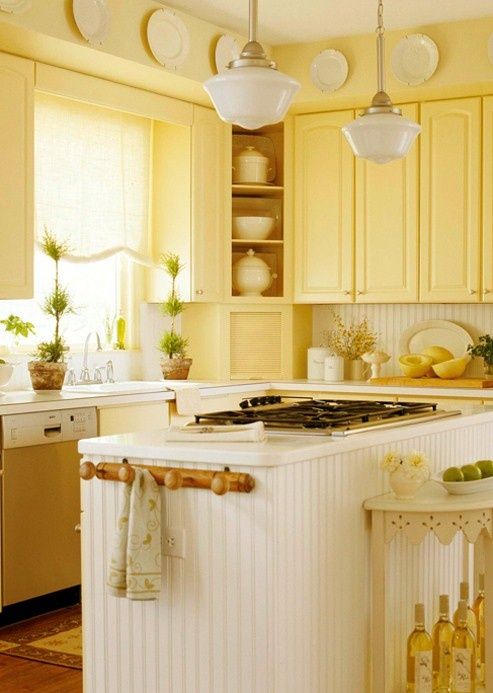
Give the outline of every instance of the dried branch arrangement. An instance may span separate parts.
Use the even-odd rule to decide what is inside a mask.
[[[378,335],[370,328],[366,317],[360,322],[351,322],[348,327],[344,323],[340,315],[332,311],[333,328],[324,332],[324,340],[327,347],[333,354],[352,360],[359,358],[363,353],[373,351],[376,345]]]

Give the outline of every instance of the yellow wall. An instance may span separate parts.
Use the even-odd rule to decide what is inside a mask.
[[[427,26],[418,26],[405,30],[385,32],[387,90],[394,102],[400,103],[473,94],[493,93],[493,64],[489,62],[487,51],[487,40],[493,29],[493,15],[487,18]],[[376,90],[376,48],[375,33],[363,35],[330,39],[313,44],[293,44],[274,47],[274,57],[283,71],[299,80],[302,86],[295,100],[293,112],[328,110],[367,106]],[[392,49],[401,38],[410,33],[424,33],[434,40],[439,50],[439,63],[435,74],[422,85],[412,87],[402,84],[392,74],[390,62]],[[310,81],[310,63],[319,52],[329,48],[337,49],[343,52],[348,62],[349,72],[346,83],[338,90],[330,94],[323,94]]]

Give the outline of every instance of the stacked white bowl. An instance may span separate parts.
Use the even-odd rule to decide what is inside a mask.
[[[270,216],[234,216],[232,222],[233,238],[247,240],[264,240],[268,238],[274,229],[275,219]]]

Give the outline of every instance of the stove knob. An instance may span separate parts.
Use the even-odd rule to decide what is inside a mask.
[[[241,409],[245,409],[249,407],[249,401],[247,400],[242,400],[239,405]]]
[[[254,407],[259,405],[261,402],[260,403],[261,398],[259,397],[254,397],[250,399],[250,406]]]

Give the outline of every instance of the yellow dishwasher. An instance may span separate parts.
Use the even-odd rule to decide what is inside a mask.
[[[77,440],[97,435],[96,408],[88,407],[2,416],[2,464],[1,487],[2,520],[1,543],[1,606],[6,606],[51,593],[80,584],[80,536],[75,530],[80,520],[80,481],[78,472],[80,457],[77,451]]]

